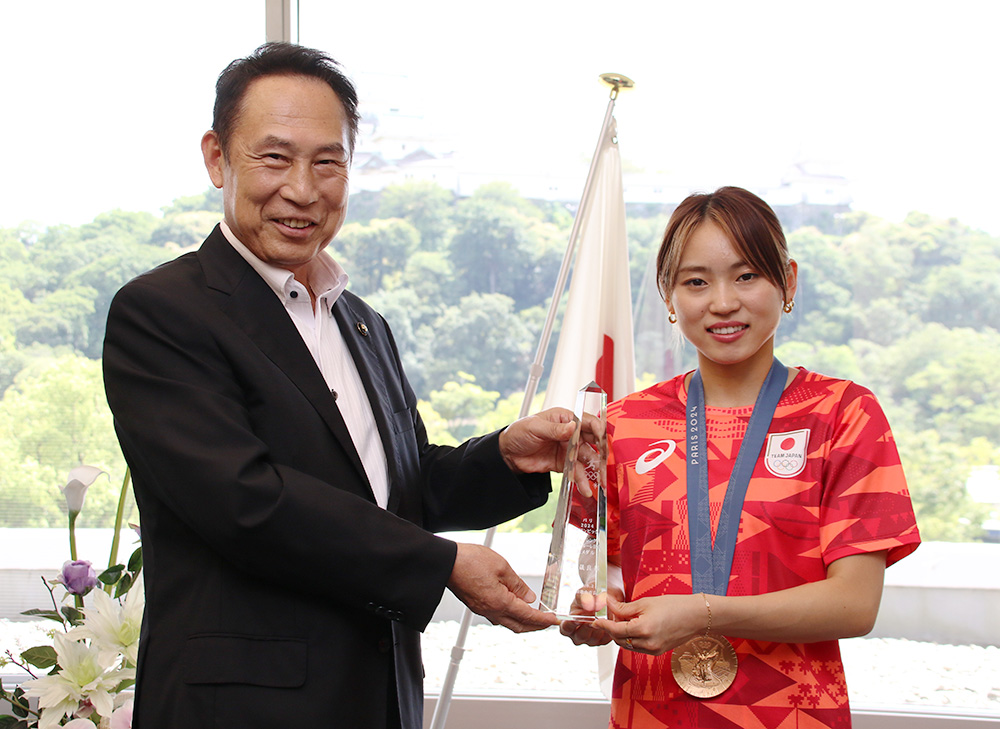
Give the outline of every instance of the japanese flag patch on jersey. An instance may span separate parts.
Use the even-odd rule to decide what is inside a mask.
[[[781,433],[768,434],[765,451],[765,465],[767,470],[775,476],[783,478],[791,478],[801,473],[805,469],[808,440],[810,429],[803,429],[796,431]]]

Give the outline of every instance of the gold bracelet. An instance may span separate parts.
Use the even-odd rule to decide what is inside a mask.
[[[712,613],[710,605],[706,595],[702,591],[701,595],[705,603],[708,614],[708,624],[705,633],[706,637],[711,631],[712,623]]]

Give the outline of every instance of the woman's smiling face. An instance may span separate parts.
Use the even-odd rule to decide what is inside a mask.
[[[720,365],[742,364],[757,358],[769,360],[773,357],[773,339],[781,317],[784,300],[780,287],[766,278],[742,256],[722,229],[710,220],[704,220],[693,230],[685,243],[678,263],[676,283],[670,292],[668,305],[686,339],[691,342],[703,358]],[[792,260],[787,284],[789,300],[795,295],[796,264]]]

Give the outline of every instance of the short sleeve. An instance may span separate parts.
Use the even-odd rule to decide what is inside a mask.
[[[824,467],[823,480],[823,498],[820,510],[820,536],[823,559],[827,565],[844,556],[887,550],[887,567],[911,553],[919,546],[920,538],[898,451],[886,418],[874,394],[852,382],[844,393]]]

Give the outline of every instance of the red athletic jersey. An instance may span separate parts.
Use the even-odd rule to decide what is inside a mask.
[[[883,412],[871,392],[857,384],[801,370],[780,398],[745,498],[728,590],[730,596],[762,594],[825,579],[827,565],[844,556],[887,550],[889,565],[915,550],[920,540],[896,446]],[[739,673],[730,689],[714,699],[691,698],[677,686],[670,668],[671,652],[656,657],[620,650],[613,691],[611,728],[686,727],[748,729],[806,729],[851,726],[847,694],[838,641],[794,645],[730,638],[739,659]],[[620,558],[627,598],[692,593],[686,487],[685,432],[686,389],[680,376],[610,404],[608,411],[608,554]],[[713,539],[728,481],[753,408],[706,408],[708,466]]]

